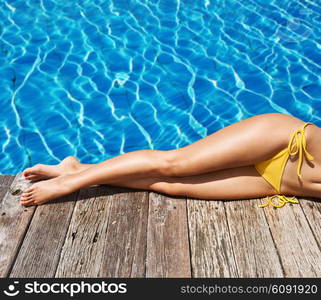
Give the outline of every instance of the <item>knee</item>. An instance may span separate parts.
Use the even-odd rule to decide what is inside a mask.
[[[159,168],[158,168],[160,175],[165,176],[173,177],[176,176],[183,176],[184,164],[185,166],[184,160],[180,154],[179,151],[175,150],[171,150],[169,151],[165,151],[162,156],[162,157],[159,162]]]

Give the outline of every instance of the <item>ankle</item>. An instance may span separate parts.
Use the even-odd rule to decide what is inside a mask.
[[[66,174],[58,177],[57,177],[59,180],[62,188],[66,193],[70,193],[75,192],[75,191],[80,189],[81,187],[79,183],[79,180],[72,174]]]

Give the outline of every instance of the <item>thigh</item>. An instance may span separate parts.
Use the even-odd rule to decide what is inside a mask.
[[[303,123],[301,120],[287,115],[274,113],[260,115],[232,124],[192,144],[182,148],[171,151],[173,164],[176,165],[176,172],[172,175],[179,176],[184,176],[197,174],[224,169],[252,165],[258,162],[266,159],[286,147],[292,132],[300,127]]]
[[[195,175],[181,178],[179,181],[175,181],[172,178],[169,182],[172,186],[170,190],[172,189],[173,194],[181,195],[194,198],[205,199],[241,199],[263,197],[270,195],[274,195],[276,193],[272,186],[261,177],[253,166],[246,166],[242,167],[221,170],[199,175]]]
[[[129,182],[116,182],[112,185],[141,189],[146,189],[171,195],[184,196],[201,199],[241,199],[261,197],[269,195],[274,195],[276,192],[257,172],[253,166],[245,166],[236,168],[216,171],[204,174],[182,177],[175,177],[151,178],[132,180]]]

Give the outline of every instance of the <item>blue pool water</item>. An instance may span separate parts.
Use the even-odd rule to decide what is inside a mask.
[[[184,146],[210,134],[229,124],[256,114],[271,112],[287,113],[320,125],[321,101],[321,2],[317,0],[218,0],[86,0],[82,1],[54,0],[0,0],[0,174],[14,174],[33,164],[40,163],[55,164],[68,155],[76,155],[83,163],[95,163],[119,154],[139,149],[172,149]]]

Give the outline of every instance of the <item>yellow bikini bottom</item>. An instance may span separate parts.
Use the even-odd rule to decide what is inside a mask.
[[[259,174],[276,190],[278,194],[272,196],[266,197],[266,202],[258,207],[265,207],[270,205],[276,207],[283,207],[287,203],[299,203],[295,197],[289,197],[280,194],[281,192],[281,182],[285,167],[288,160],[290,156],[294,156],[298,155],[299,157],[297,169],[297,176],[301,179],[301,169],[303,161],[303,156],[305,156],[308,160],[312,161],[313,159],[312,155],[307,152],[306,148],[306,144],[305,129],[307,125],[313,125],[313,123],[305,123],[303,127],[295,131],[289,141],[288,147],[284,149],[269,159],[258,163],[254,165]],[[273,199],[277,199],[279,203],[275,204]]]

